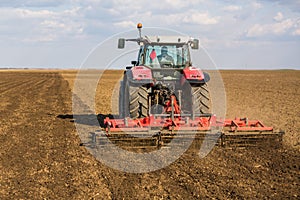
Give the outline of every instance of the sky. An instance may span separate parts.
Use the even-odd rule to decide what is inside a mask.
[[[138,22],[142,22],[144,27],[161,27],[178,31],[200,39],[201,44],[207,51],[220,69],[300,69],[300,0],[245,0],[241,1],[233,0],[165,0],[139,1],[125,0],[0,0],[0,67],[32,67],[55,68],[77,68],[82,64],[91,51],[100,43],[112,35],[125,31],[135,29]]]

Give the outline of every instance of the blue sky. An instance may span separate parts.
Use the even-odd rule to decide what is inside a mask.
[[[135,29],[137,22],[142,22],[145,27],[161,27],[173,29],[182,32],[200,39],[201,43],[208,51],[220,69],[234,68],[239,69],[262,69],[287,68],[300,69],[300,0],[287,0],[283,1],[275,0],[246,0],[242,1],[218,0],[156,0],[148,1],[114,0],[110,1],[102,0],[37,0],[0,0],[0,67],[40,67],[67,68],[78,67],[94,47],[111,35],[127,30]]]

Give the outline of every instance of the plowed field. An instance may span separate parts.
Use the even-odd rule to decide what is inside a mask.
[[[169,166],[158,171],[142,174],[131,174],[112,169],[97,161],[82,145],[73,122],[68,117],[64,118],[57,116],[68,116],[72,114],[72,88],[76,71],[63,71],[29,70],[19,71],[1,70],[0,76],[0,199],[206,199],[299,199],[300,191],[300,71],[222,71],[227,97],[227,117],[244,116],[254,119],[260,119],[266,124],[286,131],[283,148],[266,148],[232,149],[214,148],[207,157],[200,160],[197,149],[191,149]],[[122,75],[121,71],[107,71],[99,83],[101,90],[96,96],[96,108],[99,113],[106,114],[111,113],[111,92]]]

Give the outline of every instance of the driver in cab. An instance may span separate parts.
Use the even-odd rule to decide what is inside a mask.
[[[165,46],[164,45],[161,49],[161,54],[157,56],[158,59],[160,64],[163,65],[167,65],[171,66],[174,65],[174,58],[173,60],[172,56],[168,55],[168,48]]]

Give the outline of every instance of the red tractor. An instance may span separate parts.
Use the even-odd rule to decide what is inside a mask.
[[[139,31],[139,37],[135,39],[119,39],[118,44],[118,48],[124,48],[126,40],[136,42],[140,46],[137,61],[132,61],[132,66],[126,68],[123,79],[120,86],[119,101],[119,119],[113,119],[106,117],[103,122],[107,136],[119,135],[146,134],[149,139],[153,139],[152,137],[159,135],[159,141],[164,136],[184,135],[188,137],[191,132],[204,136],[210,135],[218,138],[218,143],[223,146],[226,144],[240,146],[255,145],[259,142],[267,140],[281,143],[283,132],[274,132],[272,127],[268,127],[258,120],[249,120],[246,118],[227,119],[223,120],[216,117],[210,110],[211,105],[210,96],[207,83],[210,79],[209,75],[193,65],[191,59],[190,49],[199,49],[199,40],[183,36],[141,36],[141,31],[142,25],[139,23],[137,27]],[[122,138],[117,137],[118,140],[122,140]]]
[[[174,111],[175,116],[180,114],[193,117],[210,113],[210,99],[207,84],[209,80],[209,75],[203,72],[198,68],[194,67],[191,60],[190,49],[198,49],[199,45],[199,40],[188,37],[180,36],[168,36],[140,37],[136,39],[119,39],[118,48],[124,48],[126,41],[132,41],[137,42],[140,47],[138,55],[137,61],[132,61],[133,66],[127,67],[124,73],[124,77],[121,83],[119,99],[119,113],[121,118],[130,117],[131,119],[142,118],[152,115],[166,115],[172,112],[172,105],[174,105]],[[138,29],[141,30],[141,24],[138,24]]]

